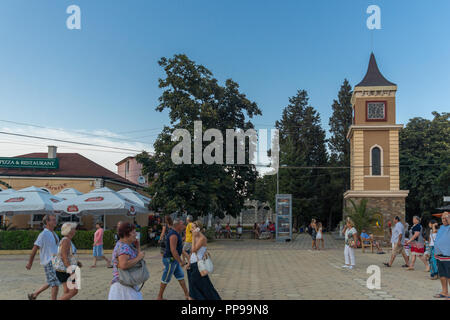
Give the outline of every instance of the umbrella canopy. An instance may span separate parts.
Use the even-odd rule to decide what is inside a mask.
[[[14,189],[10,188],[11,189],[6,189],[0,190],[0,196],[9,195],[13,193],[18,192]]]
[[[4,195],[3,192],[0,196],[0,213],[8,215],[23,214],[41,214],[52,213],[54,210],[54,205],[63,201],[63,199],[53,195],[47,191],[43,189],[32,186]]]
[[[83,193],[73,188],[67,188],[55,195],[65,200],[74,198],[83,194]]]
[[[137,203],[143,207],[147,208],[151,200],[150,198],[146,197],[135,191],[128,188],[126,188],[119,191],[117,192],[126,198],[132,201]]]
[[[55,205],[55,210],[63,211],[69,214],[82,214],[105,215],[117,215],[124,214],[133,216],[137,214],[148,213],[148,210],[136,203],[126,198],[120,194],[106,187],[102,188],[96,189],[88,193],[66,200]]]

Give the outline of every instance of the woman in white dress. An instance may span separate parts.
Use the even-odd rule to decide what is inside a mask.
[[[320,250],[320,242],[322,245],[322,249],[324,249],[324,244],[323,233],[322,229],[323,231],[322,223],[320,222],[318,222],[316,226],[317,235],[316,236],[316,245],[318,250]]]

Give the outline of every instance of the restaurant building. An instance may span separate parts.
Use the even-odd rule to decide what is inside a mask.
[[[97,188],[107,187],[116,191],[126,188],[134,190],[146,196],[148,196],[144,191],[144,186],[135,183],[105,168],[91,160],[77,153],[57,153],[57,148],[54,146],[48,146],[48,153],[33,153],[21,155],[11,158],[0,158],[0,181],[4,182],[0,185],[0,189],[5,189],[7,185],[16,190],[32,186],[47,189],[51,194],[56,194],[67,188],[73,188],[83,193],[87,193]],[[36,214],[33,218],[29,215],[16,215],[11,217],[9,221],[14,227],[22,229],[38,226],[42,217]],[[86,215],[81,217],[79,221],[81,229],[89,230],[94,228],[98,218],[90,215]],[[127,217],[122,215],[112,216],[107,219],[107,229],[112,229],[121,220],[128,220],[132,221],[133,217]],[[148,215],[137,215],[136,222],[142,226],[147,225]]]

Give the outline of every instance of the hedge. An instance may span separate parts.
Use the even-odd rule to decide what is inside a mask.
[[[35,230],[15,230],[11,231],[0,231],[0,250],[28,250],[32,248],[36,239],[41,231]],[[72,240],[77,249],[92,249],[94,235],[95,231],[78,230]],[[113,249],[115,243],[114,236],[115,232],[111,230],[105,230],[103,237],[103,243],[104,249]],[[141,236],[141,244],[145,244],[148,243],[148,227],[140,228]],[[62,238],[60,231],[55,231],[61,239]]]

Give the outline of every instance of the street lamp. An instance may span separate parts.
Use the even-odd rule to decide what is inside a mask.
[[[279,194],[279,169],[282,167],[287,167],[287,166],[285,163],[284,165],[280,165],[280,166],[277,172],[277,194]]]

